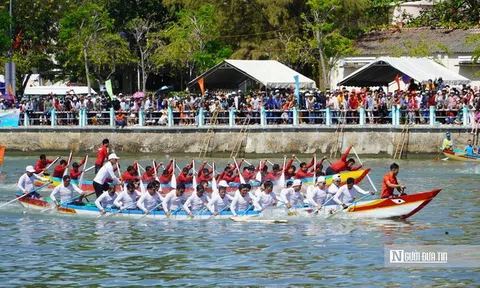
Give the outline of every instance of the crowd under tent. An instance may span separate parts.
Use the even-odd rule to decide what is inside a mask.
[[[394,57],[381,57],[355,71],[339,82],[338,86],[372,87],[370,86],[387,86],[400,77],[413,79],[417,82],[424,84],[430,79],[433,80],[441,78],[446,85],[460,85],[470,83],[470,80],[452,71],[430,59],[426,58]]]
[[[188,87],[193,87],[199,84],[200,90],[209,89],[213,90],[218,89],[239,89],[245,91],[254,88],[261,88],[264,86],[269,90],[274,89],[295,88],[295,76],[298,76],[299,86],[300,89],[311,89],[316,88],[315,81],[304,76],[285,65],[275,60],[225,60],[215,66],[188,83]]]

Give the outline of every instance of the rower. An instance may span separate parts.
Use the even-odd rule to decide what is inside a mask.
[[[349,153],[352,148],[352,146],[350,146],[345,152],[342,156],[341,159],[333,163],[328,167],[327,168],[325,172],[326,175],[331,175],[339,173],[343,171],[354,171],[358,170],[362,168],[362,165],[354,167],[355,161],[353,158],[347,159]]]
[[[71,183],[71,179],[69,175],[65,175],[62,179],[63,181],[64,182],[59,185],[51,192],[50,197],[58,208],[61,204],[57,201],[56,196],[58,193],[60,196],[60,201],[62,204],[66,204],[83,205],[82,200],[83,195],[84,196],[85,192],[83,191],[75,185]],[[75,201],[72,200],[73,196],[73,192],[77,192],[81,195],[80,199],[79,199]]]
[[[136,189],[133,183],[128,183],[126,189],[118,195],[119,196],[115,199],[113,204],[121,210],[128,209],[136,209],[136,202],[138,198],[139,200],[140,194]],[[101,172],[100,170],[99,173]]]
[[[128,182],[130,181],[137,180],[138,178],[138,174],[134,166],[132,165],[133,166],[128,166],[125,172],[123,173],[121,177],[124,182]]]
[[[155,180],[156,176],[153,167],[149,166],[147,166],[146,165],[144,174],[142,175],[142,179],[143,183],[147,184],[150,183]]]
[[[207,182],[212,180],[212,176],[211,175],[213,172],[213,168],[211,169],[205,168],[205,166],[207,163],[205,160],[202,165],[198,171],[198,180],[200,181],[204,180],[207,181]]]
[[[276,181],[281,177],[282,171],[282,170],[278,164],[274,164],[272,167],[272,171],[269,172],[264,179],[266,180],[264,181]]]
[[[162,203],[163,211],[164,209],[166,215],[169,216],[171,215],[171,211],[175,211],[179,208],[183,206],[183,205],[186,200],[186,196],[184,195],[185,189],[185,185],[182,183],[178,184],[177,183],[177,187],[166,195],[163,202]]]
[[[108,150],[109,145],[109,141],[108,139],[104,139],[102,142],[102,145],[98,148],[97,152],[97,156],[95,164],[95,174],[99,173],[98,172],[102,167],[105,160],[109,157]]]
[[[172,178],[172,175],[174,171],[175,167],[173,167],[173,160],[171,160],[169,164],[167,166],[163,171],[159,179],[160,184],[169,184]]]
[[[453,150],[453,146],[454,144],[452,138],[451,140],[451,136],[450,132],[447,132],[446,134],[446,138],[443,140],[442,145],[442,150]]]
[[[111,208],[112,205],[113,207],[114,202],[118,195],[116,192],[116,186],[114,185],[109,185],[108,190],[104,192],[101,196],[96,199],[95,204],[98,209],[99,209],[101,214],[106,214],[105,208],[106,209]]]
[[[193,175],[190,175],[189,172],[190,169],[188,167],[184,167],[182,170],[182,172],[178,175],[176,179],[177,183],[190,184],[193,182]]]
[[[34,180],[37,179],[43,181],[49,181],[50,183],[54,182],[50,180],[49,179],[38,176],[35,172],[36,170],[32,167],[34,166],[28,165],[30,166],[27,166],[25,171],[26,171],[19,179],[17,184],[17,188],[25,194],[30,194],[27,197],[35,198],[41,200],[43,200],[43,198],[37,191],[29,193],[32,191],[34,187]]]
[[[321,176],[317,178],[315,187],[311,187],[307,191],[307,196],[306,198],[308,202],[311,206],[312,208],[316,208],[317,210],[321,209],[326,199],[327,195],[326,184],[326,180],[324,176]]]
[[[80,163],[74,162],[72,165],[72,169],[70,172],[70,176],[72,180],[78,180],[80,176],[83,172],[82,170],[79,170],[79,167],[85,163],[86,159],[85,157]]]
[[[119,158],[114,152],[108,156],[108,162],[102,167],[100,169],[96,175],[93,180],[93,185],[97,198],[103,193],[103,191],[107,190],[109,185],[106,181],[107,177],[108,178],[112,179],[114,185],[122,182],[116,176],[114,172],[113,165],[117,164]]]
[[[63,160],[60,160],[59,164],[55,167],[53,172],[52,173],[52,177],[61,178],[62,178],[65,171],[68,167],[67,165],[67,161],[62,159]]]
[[[190,218],[194,218],[194,214],[193,213],[198,211],[202,211],[205,207],[210,208],[208,205],[209,201],[209,199],[205,193],[205,188],[201,185],[197,185],[196,187],[196,191],[187,199],[183,206],[183,209],[187,212],[190,217]],[[215,211],[211,211],[212,213]]]
[[[226,206],[228,206],[233,198],[229,195],[226,194],[227,190],[229,186],[226,181],[223,180],[219,182],[218,187],[218,192],[214,191],[208,205],[210,206],[209,209],[215,217],[219,212],[225,209]]]
[[[156,185],[153,183],[149,183],[147,186],[147,193],[143,193],[139,200],[137,202],[137,207],[141,210],[146,214],[149,214],[153,208],[158,207],[158,206],[162,201],[160,196],[157,192]]]
[[[256,211],[263,211],[269,207],[271,207],[276,206],[277,202],[277,199],[275,193],[272,193],[273,189],[273,183],[270,181],[266,181],[263,185],[263,190],[259,195],[255,195],[257,196],[253,203]]]
[[[50,164],[53,163],[54,160],[47,159],[45,154],[41,154],[40,157],[40,158],[37,162],[34,169],[35,169],[34,173],[37,174],[43,173],[44,175],[49,175],[44,173],[45,172],[47,171],[46,167]]]
[[[407,186],[399,184],[397,179],[396,176],[398,175],[399,171],[399,165],[393,162],[390,166],[390,171],[383,177],[382,186],[381,198],[391,198],[399,196],[406,195],[403,191],[407,188],[405,187]],[[394,195],[394,191],[396,188],[399,192],[399,195]]]
[[[237,212],[239,211],[243,211],[247,212],[247,210],[252,202],[250,195],[251,185],[249,184],[240,184],[238,189],[238,193],[235,193],[235,195],[230,205],[230,210],[233,215],[233,216],[237,216]]]
[[[302,193],[300,192],[302,187],[302,181],[299,179],[295,179],[293,182],[291,187],[283,189],[282,190],[280,194],[280,199],[285,205],[289,209],[298,204],[303,206],[304,202],[304,197]]]
[[[315,176],[314,175],[314,173],[308,171],[309,166],[306,162],[302,162],[301,164],[300,162],[300,167],[298,171],[295,175],[296,180],[297,179],[301,179],[311,177]]]
[[[466,152],[466,155],[471,156],[473,156],[475,154],[471,139],[468,139],[467,142],[467,144],[464,151]]]
[[[327,191],[327,198],[329,199],[333,197],[337,192],[340,187],[341,183],[341,178],[340,174],[336,174],[332,176],[332,183],[329,187]],[[329,203],[325,203],[323,204],[327,204]]]
[[[375,193],[374,191],[369,192],[362,189],[356,185],[354,183],[354,178],[350,177],[348,178],[347,179],[346,184],[340,187],[337,192],[333,198],[334,201],[345,209],[347,208],[350,203],[354,202],[356,194],[358,193],[366,195],[370,193],[372,195],[376,194]]]
[[[287,179],[289,179],[295,176],[296,172],[295,174],[296,167],[293,165],[292,165],[295,158],[295,157],[294,153],[291,158],[288,163],[287,163],[285,167],[281,167],[283,168],[280,170],[284,171],[286,180]]]

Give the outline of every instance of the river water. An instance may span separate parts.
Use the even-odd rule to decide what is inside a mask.
[[[408,194],[438,188],[444,189],[427,207],[406,221],[291,218],[287,224],[237,223],[226,220],[192,221],[172,221],[97,219],[36,213],[22,209],[19,202],[0,208],[0,279],[2,287],[16,286],[47,287],[54,285],[119,287],[136,285],[147,286],[262,286],[281,287],[289,285],[300,286],[389,286],[422,287],[434,285],[471,287],[480,285],[480,269],[454,268],[384,268],[384,245],[399,244],[479,245],[479,218],[480,169],[474,164],[443,161],[434,162],[430,160],[399,161],[401,168],[399,181],[406,184]],[[23,172],[26,165],[34,164],[36,156],[6,157],[0,180],[0,204],[13,199],[17,179]],[[381,180],[392,161],[388,159],[362,159],[365,165],[372,168],[371,177],[377,188],[381,188]],[[369,182],[365,179],[359,186],[370,190]],[[144,167],[150,163],[145,157],[141,162]],[[124,166],[132,159],[121,159]],[[185,164],[188,159],[180,159],[178,164]],[[219,163],[225,163],[226,159],[218,159]]]

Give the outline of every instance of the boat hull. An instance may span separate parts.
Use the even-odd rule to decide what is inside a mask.
[[[449,160],[461,161],[466,162],[479,162],[480,164],[480,156],[471,156],[467,155],[463,152],[464,153],[459,153],[452,151],[448,150],[444,150],[443,153]]]

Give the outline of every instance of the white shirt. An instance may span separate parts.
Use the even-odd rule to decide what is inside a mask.
[[[30,192],[33,190],[34,186],[34,180],[37,179],[44,181],[48,181],[48,179],[41,177],[34,173],[33,173],[31,177],[28,176],[27,173],[24,173],[19,179],[17,184],[17,188],[24,193],[27,191]]]
[[[115,200],[118,196],[117,192],[116,194],[115,192],[112,196],[107,192],[109,191],[106,191],[96,199],[95,203],[96,207],[100,210],[110,207],[113,205]]]
[[[224,208],[229,205],[230,201],[231,201],[229,197],[232,197],[228,195],[225,195],[222,199],[218,192],[217,193],[213,195],[208,204],[209,207],[208,208],[212,213],[217,212],[218,212]]]
[[[200,197],[194,192],[186,201],[183,206],[184,210],[188,213],[192,213],[192,211],[197,211],[201,210],[208,204],[209,200],[206,194],[204,194]]]
[[[93,180],[95,182],[102,185],[104,184],[106,179],[109,178],[113,179],[113,184],[116,184],[120,182],[118,178],[116,177],[114,172],[112,163],[109,161],[105,164],[104,164],[98,172]]]
[[[154,208],[160,203],[162,202],[161,199],[160,195],[156,192],[152,195],[147,191],[148,192],[143,193],[139,200],[137,202],[137,206],[138,208],[146,213],[147,210],[150,211]]]
[[[327,191],[327,196],[328,198],[332,198],[337,192],[339,188],[339,187],[332,183],[329,187]]]
[[[69,200],[73,200],[73,193],[74,191],[79,193],[80,195],[84,192],[75,185],[71,183],[70,183],[66,188],[62,182],[60,185],[59,185],[51,192],[50,197],[53,201],[57,200],[55,196],[58,194],[60,195],[60,199],[61,203],[65,203],[69,201]]]
[[[236,216],[236,211],[244,211],[249,207],[249,203],[251,199],[250,197],[250,193],[246,193],[248,194],[244,197],[239,193],[235,193],[235,195],[230,205],[230,209],[233,215]]]
[[[126,190],[122,192],[121,192],[118,196],[114,201],[114,205],[119,208],[122,209],[133,209],[135,208],[135,204],[137,197],[141,194],[137,191],[135,189],[132,194],[129,194]]]
[[[317,205],[321,205],[324,203],[327,198],[327,192],[325,189],[321,189],[317,186],[313,187],[309,187],[307,190],[307,196],[306,198],[309,204],[316,208]]]
[[[179,197],[176,195],[176,190],[171,190],[165,197],[163,202],[162,203],[163,208],[165,212],[169,212],[172,210],[176,210],[180,207],[184,205],[182,204],[186,201],[186,197],[185,194],[181,194],[183,195]]]
[[[345,185],[339,188],[333,199],[339,205],[352,203],[354,200],[355,196],[357,192],[365,195],[369,193],[368,191],[365,191],[356,185],[353,185],[352,189],[348,189],[348,187],[345,183]]]
[[[260,195],[258,195],[254,202],[255,210],[260,211],[262,211],[267,208],[271,206],[274,206],[274,204],[277,200],[275,193],[271,192],[268,194],[264,193],[266,192],[261,192]]]
[[[285,188],[281,190],[280,196],[280,200],[284,202],[286,204],[291,204],[292,206],[298,204],[303,204],[304,202],[304,198],[303,194],[299,191],[298,192],[296,191],[292,188]]]

